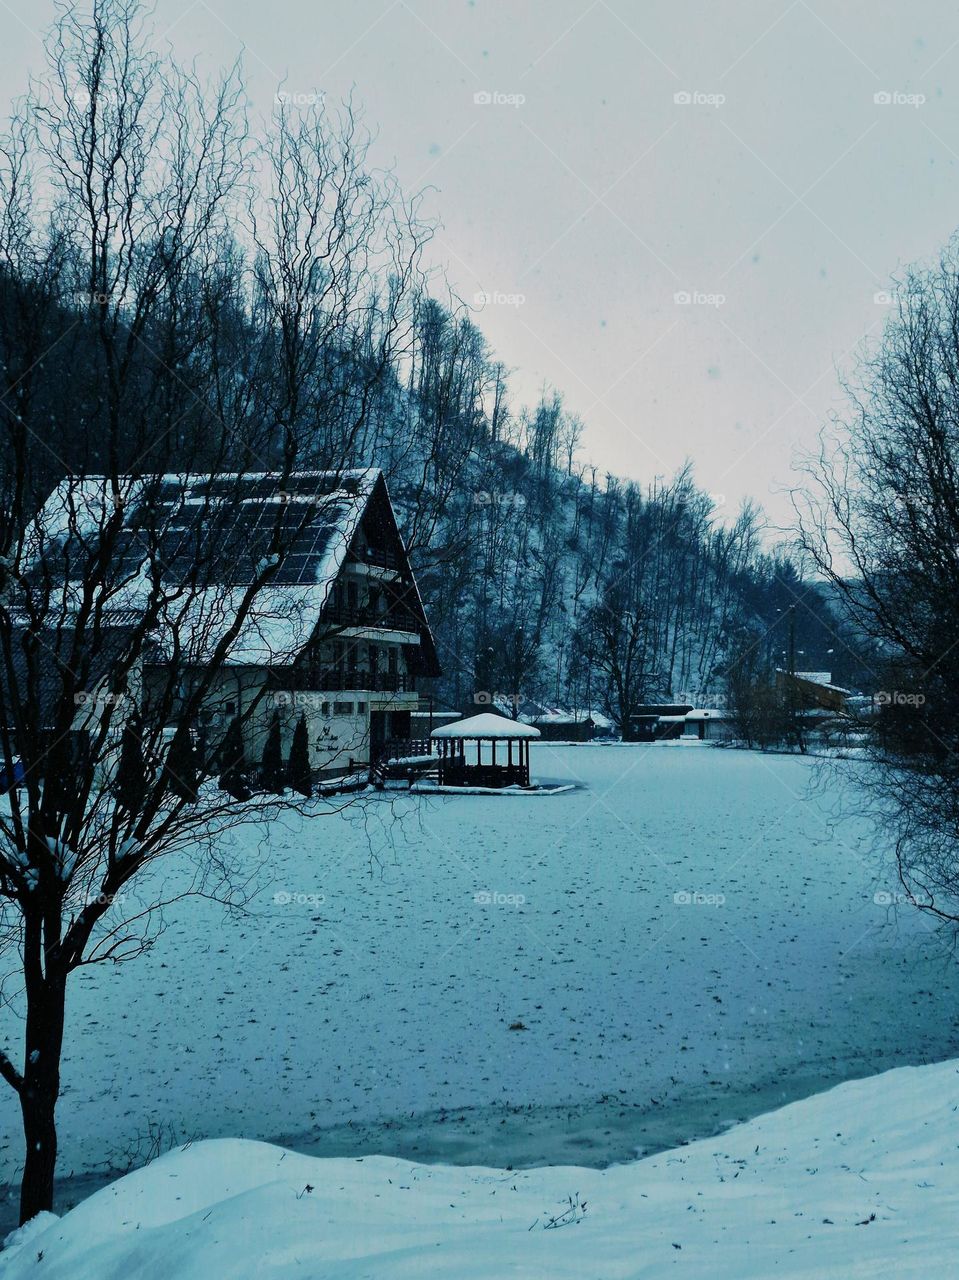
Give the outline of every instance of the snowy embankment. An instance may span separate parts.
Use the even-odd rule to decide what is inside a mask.
[[[901,1280],[952,1275],[959,1234],[958,1062],[947,1062],[851,1082],[736,1127],[726,1135],[604,1171],[557,1167],[519,1171],[420,1165],[392,1158],[316,1159],[255,1142],[217,1139],[179,1150],[103,1190],[59,1221],[49,1216],[27,1228],[0,1261],[2,1280],[208,1280],[212,1275],[247,1280],[301,1276],[316,1280],[423,1280],[500,1280],[505,1276],[557,1280],[644,1280],[681,1274],[716,1280],[896,1277]]]

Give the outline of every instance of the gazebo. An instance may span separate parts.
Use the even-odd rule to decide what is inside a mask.
[[[513,785],[530,786],[529,741],[540,737],[540,731],[534,727],[493,713],[483,713],[433,729],[431,740],[436,741],[439,751],[438,778],[440,785],[456,786],[506,787]],[[497,758],[497,745],[501,754]]]

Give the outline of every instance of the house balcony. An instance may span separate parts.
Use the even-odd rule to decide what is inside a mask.
[[[322,616],[324,622],[336,626],[376,631],[389,631],[418,634],[422,623],[412,611],[396,604],[385,611],[374,610],[367,607],[331,602],[325,608]]]
[[[367,546],[351,554],[348,564],[369,565],[388,570],[399,571],[401,567],[400,558],[392,551],[385,549]]]
[[[292,692],[365,692],[414,694],[416,690],[416,676],[406,673],[383,671],[374,671],[356,668],[306,668],[273,673],[271,683],[274,688]]]

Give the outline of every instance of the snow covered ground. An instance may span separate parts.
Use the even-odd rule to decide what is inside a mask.
[[[417,1165],[397,1158],[315,1159],[250,1141],[219,1140],[171,1153],[84,1202],[63,1220],[39,1219],[19,1235],[21,1243],[0,1257],[2,1280],[210,1280],[285,1280],[297,1276],[343,1280],[503,1280],[653,1280],[681,1275],[713,1280],[879,1280],[922,1280],[954,1274],[959,1238],[959,1151],[954,1130],[959,1100],[959,1064],[904,1068],[837,1088],[752,1121],[716,1138],[604,1171],[564,1167],[526,1171]]]
[[[837,792],[808,793],[819,766],[804,759],[677,745],[587,747],[533,747],[533,774],[579,782],[578,789],[551,797],[415,796],[394,792],[317,822],[276,825],[262,849],[249,831],[237,850],[253,870],[266,855],[261,891],[244,917],[199,900],[173,907],[154,951],[124,968],[83,970],[73,982],[60,1111],[62,1175],[121,1168],[145,1156],[152,1142],[235,1135],[272,1140],[323,1156],[383,1153],[456,1164],[597,1166],[675,1145],[848,1078],[959,1053],[957,974],[928,943],[927,925],[906,907],[897,920],[893,883],[875,869],[882,839],[858,821],[832,822]],[[0,1159],[4,1176],[15,1179],[21,1144],[14,1095],[0,1089]],[[21,1028],[5,1013],[0,1036],[18,1042]]]

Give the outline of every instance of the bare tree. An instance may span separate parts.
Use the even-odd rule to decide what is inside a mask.
[[[363,149],[352,115],[294,123],[282,113],[263,148],[249,146],[236,70],[212,91],[151,50],[134,0],[95,0],[89,17],[64,6],[49,45],[50,73],[16,117],[0,155],[0,334],[6,383],[0,406],[0,764],[7,793],[0,814],[0,938],[18,954],[19,989],[8,999],[25,1014],[22,1057],[0,1050],[0,1074],[20,1099],[25,1141],[21,1221],[52,1207],[57,1147],[56,1112],[69,976],[84,965],[130,959],[151,944],[164,903],[156,863],[176,854],[181,893],[203,893],[233,905],[243,898],[245,877],[223,852],[222,832],[240,822],[270,818],[278,797],[250,805],[214,785],[216,744],[196,744],[194,731],[209,700],[220,695],[230,657],[255,644],[267,665],[292,660],[279,637],[296,630],[295,604],[275,587],[300,534],[323,523],[323,497],[297,504],[282,500],[304,463],[338,471],[351,460],[376,387],[407,337],[423,230],[391,185],[362,170]],[[253,539],[243,513],[253,477],[265,473],[276,501],[262,503]],[[265,690],[261,684],[240,714],[250,717]]]
[[[959,245],[952,243],[934,268],[909,271],[899,287],[897,306],[876,349],[865,354],[849,390],[851,412],[823,440],[820,456],[809,463],[810,489],[795,497],[801,540],[858,632],[872,641],[872,682],[880,712],[870,736],[871,769],[861,774],[894,839],[899,874],[906,893],[917,906],[955,927],[959,922],[959,492]]]
[[[764,750],[783,746],[790,729],[790,718],[784,699],[784,689],[764,659],[761,640],[753,637],[740,644],[731,656],[727,672],[726,683],[728,704],[737,732],[748,747]]]
[[[577,636],[578,644],[594,675],[593,687],[599,691],[602,709],[611,717],[625,740],[631,736],[633,716],[649,694],[650,675],[643,662],[646,633],[646,623],[640,603],[628,576],[606,587],[600,600],[585,611]]]

